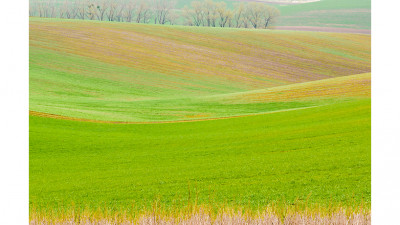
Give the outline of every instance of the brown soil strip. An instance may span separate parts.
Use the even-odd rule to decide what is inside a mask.
[[[279,30],[286,30],[305,31],[325,32],[342,33],[348,33],[363,34],[367,34],[371,35],[371,30],[365,29],[342,28],[330,27],[322,27],[302,26],[277,26],[273,28]]]

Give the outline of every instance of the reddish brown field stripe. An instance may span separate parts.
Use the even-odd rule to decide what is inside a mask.
[[[79,118],[72,117],[59,115],[42,112],[40,112],[29,110],[29,115],[32,116],[42,117],[58,119],[67,120],[77,121],[86,122],[104,123],[110,123],[113,121],[105,121],[89,119]],[[122,122],[114,122],[117,123],[124,123]]]

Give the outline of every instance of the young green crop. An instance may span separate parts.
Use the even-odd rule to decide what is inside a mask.
[[[358,205],[363,201],[370,204],[370,99],[340,101],[335,104],[313,108],[248,117],[196,122],[163,124],[132,124],[126,125],[79,122],[37,117],[30,117],[30,206],[39,209],[58,209],[67,208],[72,205],[94,209],[98,207],[120,208],[139,207],[150,207],[156,198],[169,207],[178,207],[196,198],[199,203],[205,204],[209,203],[235,205],[245,205],[255,208],[274,202],[292,203],[296,201],[306,201],[323,205],[340,204],[347,206]]]

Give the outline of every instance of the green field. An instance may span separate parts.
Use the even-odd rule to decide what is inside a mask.
[[[328,208],[333,205],[347,207],[370,206],[371,198],[371,120],[370,35],[239,29],[150,25],[70,20],[30,18],[30,205],[31,213],[67,210],[72,207],[85,208],[93,211],[99,208],[116,210],[149,209],[156,200],[165,207],[182,208],[192,201],[203,205],[259,208],[273,203],[294,204],[299,202]]]
[[[331,27],[336,27],[360,29],[371,29],[371,0],[322,0],[317,2],[296,5],[280,6],[278,8],[281,12],[281,16],[278,23],[275,25],[284,26],[308,26]]]
[[[230,119],[186,123],[127,125],[87,123],[36,117],[30,117],[30,203],[38,207],[67,207],[72,203],[95,207],[103,206],[128,208],[134,204],[150,206],[158,196],[164,204],[172,205],[175,200],[182,200],[181,204],[187,202],[189,189],[194,193],[198,191],[199,202],[208,203],[210,194],[215,202],[240,205],[261,206],[274,201],[286,201],[292,204],[296,199],[305,200],[309,195],[309,201],[325,205],[341,203],[347,205],[370,201],[370,100],[353,100],[321,107],[272,114]]]

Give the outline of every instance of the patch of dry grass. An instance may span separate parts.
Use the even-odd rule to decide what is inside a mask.
[[[328,213],[314,210],[312,211],[295,211],[286,209],[286,212],[279,212],[270,208],[256,213],[252,213],[248,211],[234,210],[223,210],[215,213],[205,208],[199,208],[192,211],[168,214],[159,211],[147,212],[142,212],[135,216],[128,215],[125,213],[117,213],[111,214],[83,212],[82,214],[72,211],[57,217],[51,217],[42,216],[31,212],[30,225],[36,225],[53,224],[66,225],[85,224],[92,225],[96,224],[101,225],[128,224],[148,225],[159,224],[167,225],[171,224],[187,225],[191,224],[195,225],[206,224],[238,224],[249,225],[253,224],[262,225],[274,225],[305,224],[309,225],[332,224],[343,225],[352,224],[363,225],[371,224],[371,216],[370,211],[359,210],[351,212],[341,209]]]
[[[262,207],[257,210],[240,206],[234,207],[230,207],[222,205],[198,205],[197,201],[178,208],[167,208],[158,201],[154,201],[151,208],[145,209],[138,209],[134,206],[130,209],[121,210],[106,208],[99,208],[96,210],[86,208],[82,210],[74,206],[67,210],[51,210],[41,211],[33,207],[31,208],[30,219],[30,225],[59,224],[66,224],[70,225],[81,224],[97,225],[129,224],[147,225],[158,224],[162,224],[167,225],[171,224],[187,225],[191,224],[195,225],[206,224],[241,224],[274,225],[305,224],[309,225],[330,224],[353,224],[362,225],[371,224],[371,216],[370,205],[363,203],[353,206],[348,206],[334,205],[324,206],[316,204],[311,204],[307,202],[296,202],[295,204],[277,203],[272,203],[266,207]]]

